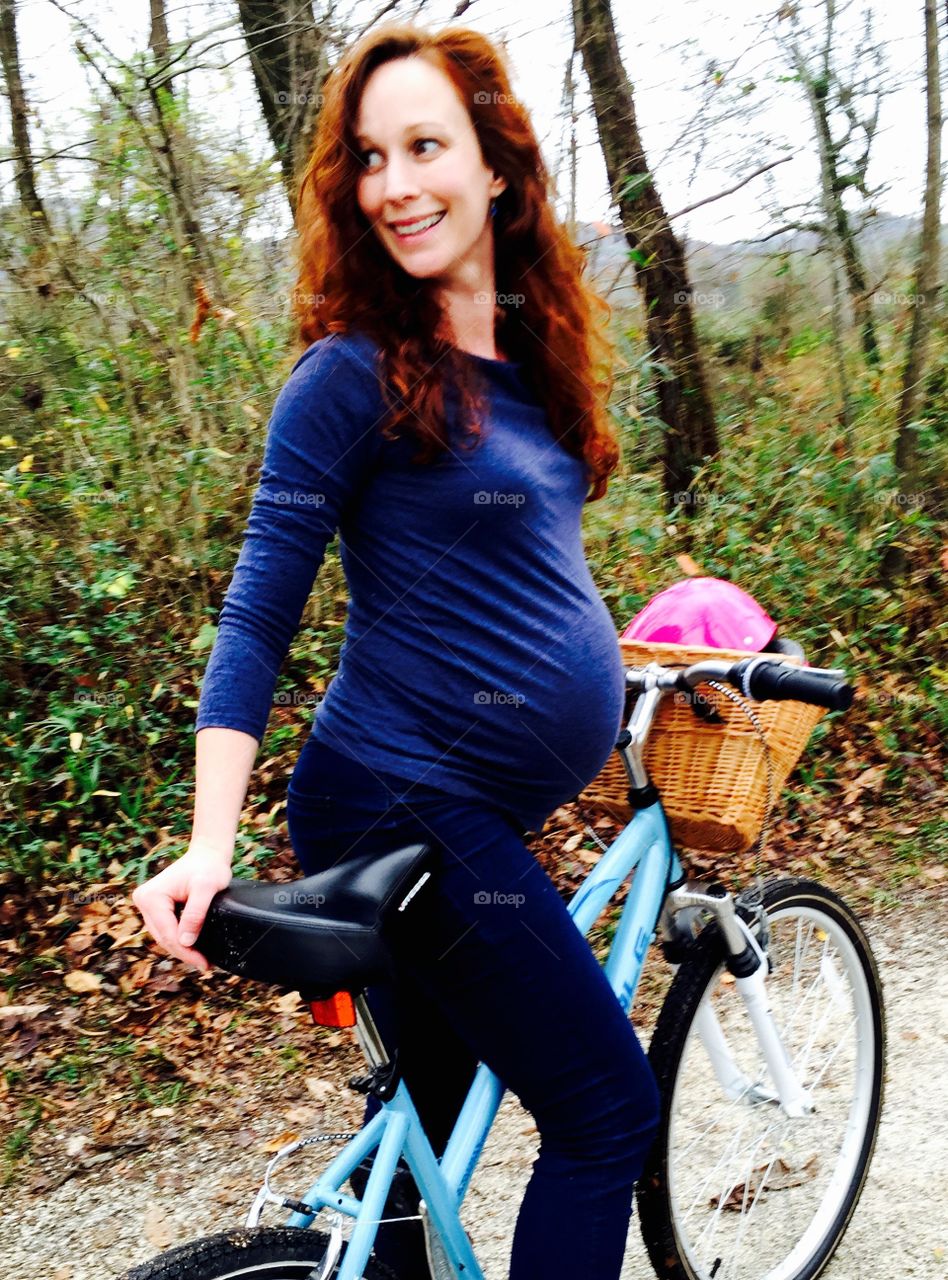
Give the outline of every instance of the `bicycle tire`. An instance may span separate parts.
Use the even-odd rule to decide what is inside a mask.
[[[714,924],[702,930],[674,979],[658,1019],[648,1054],[662,1095],[661,1125],[636,1192],[642,1235],[656,1274],[668,1280],[816,1280],[835,1252],[861,1194],[876,1141],[883,1096],[885,1029],[883,995],[874,956],[857,918],[837,894],[810,880],[781,878],[763,886],[763,907],[770,926],[768,993],[788,1053],[817,1108],[801,1120],[789,1120],[775,1100],[743,1002],[723,962],[723,945]],[[707,994],[743,1076],[727,1099],[694,1028],[695,1014]],[[839,1149],[831,1160],[827,1181],[817,1134],[833,1123],[842,1126]],[[847,1010],[856,1036],[848,1058],[837,1046],[824,1052],[837,1024],[848,1033]],[[822,996],[828,1003],[806,1038],[796,1026]],[[742,1136],[752,1121],[763,1124],[763,1136],[748,1144]],[[805,1194],[825,1184],[810,1217]]]
[[[240,1228],[196,1240],[165,1252],[137,1266],[125,1274],[122,1280],[238,1280],[306,1280],[324,1261],[328,1239],[323,1233],[304,1228],[284,1227],[280,1228]],[[393,1271],[371,1258],[363,1272],[364,1280],[397,1280]]]

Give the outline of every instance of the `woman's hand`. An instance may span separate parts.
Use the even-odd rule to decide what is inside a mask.
[[[213,896],[230,883],[232,853],[218,846],[193,839],[186,852],[178,859],[152,878],[135,889],[131,896],[153,938],[168,953],[203,971],[209,970],[210,966],[206,958],[193,948]],[[179,920],[175,917],[175,906],[178,902],[185,904]]]

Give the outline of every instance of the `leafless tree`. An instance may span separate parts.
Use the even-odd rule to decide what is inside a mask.
[[[715,417],[694,325],[688,274],[683,250],[673,231],[648,164],[637,123],[632,88],[621,60],[610,0],[573,0],[575,43],[583,58],[612,196],[617,203],[645,305],[647,333],[656,372],[660,417],[666,426],[663,482],[668,508],[675,506],[677,494],[688,491],[704,462],[719,451]],[[684,503],[684,510],[692,513],[695,505]]]
[[[321,90],[329,70],[327,42],[324,26],[316,24],[310,0],[238,0],[239,15],[250,58],[250,63],[264,120],[281,165],[283,180],[291,210],[295,218],[299,178],[309,154],[321,103]]]
[[[872,309],[872,294],[856,235],[871,213],[876,193],[867,187],[867,173],[878,123],[882,94],[883,53],[873,33],[872,11],[867,7],[862,16],[862,31],[850,67],[843,69],[837,44],[838,18],[849,6],[838,7],[837,0],[823,0],[819,47],[808,47],[800,5],[786,2],[778,12],[778,28],[785,27],[782,39],[792,66],[805,95],[815,137],[820,168],[820,218],[817,225],[830,257],[834,298],[835,332],[841,346],[842,272],[866,361],[877,365],[880,356]],[[857,192],[867,204],[865,216],[854,218],[844,200],[848,192]],[[849,415],[844,390],[844,419]]]
[[[922,230],[920,236],[913,294],[914,304],[906,351],[896,426],[894,461],[903,491],[918,490],[920,486],[917,426],[915,419],[926,369],[930,333],[940,285],[941,136],[943,123],[940,84],[940,63],[936,9],[936,0],[924,0],[927,127],[926,181]],[[886,550],[883,568],[890,579],[904,572],[906,559],[903,547],[895,540]]]
[[[28,121],[28,105],[21,75],[15,0],[0,0],[0,63],[11,116],[14,152],[15,180],[20,205],[26,216],[31,238],[41,257],[45,256],[50,230],[48,215],[37,188]]]

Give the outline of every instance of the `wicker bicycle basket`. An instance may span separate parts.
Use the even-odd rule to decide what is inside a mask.
[[[705,684],[695,694],[714,706],[722,721],[713,724],[699,718],[690,702],[680,695],[668,695],[661,704],[644,749],[643,759],[652,781],[657,786],[676,843],[692,849],[744,852],[752,846],[762,826],[767,806],[767,765],[763,745],[753,725],[741,707]],[[774,802],[825,709],[794,701],[750,702],[767,742],[773,771],[772,783]],[[746,652],[619,639],[625,666],[643,666],[652,661],[681,667],[708,658],[734,660],[752,655]],[[629,821],[628,778],[618,752],[612,753],[604,768],[580,795],[582,806],[604,812],[621,821]],[[801,665],[800,660],[782,655],[781,660]]]

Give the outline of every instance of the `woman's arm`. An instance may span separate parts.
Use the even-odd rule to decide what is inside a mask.
[[[229,863],[233,854],[239,821],[259,744],[256,738],[240,730],[218,727],[204,728],[196,734],[196,780],[191,845],[199,844],[226,857]]]
[[[347,343],[337,338],[315,344],[299,359],[278,398],[269,424],[261,475],[235,571],[218,620],[218,633],[204,674],[196,720],[196,771],[193,825],[188,849],[176,862],[136,889],[132,896],[154,938],[165,951],[203,970],[208,961],[192,948],[214,894],[228,885],[237,830],[257,750],[266,730],[276,680],[331,537],[369,467],[377,443],[374,429],[378,414],[371,364]],[[177,903],[184,904],[179,922],[174,911]]]
[[[204,673],[195,723],[196,732],[212,726],[240,730],[262,742],[265,734],[278,675],[299,625],[327,546],[370,472],[378,445],[379,396],[372,368],[358,347],[335,335],[312,346],[297,364],[277,399],[269,424],[260,475],[237,562],[220,611],[216,638]]]
[[[205,957],[192,948],[214,895],[229,884],[238,824],[259,742],[242,731],[218,727],[201,730],[196,737],[196,785],[192,832],[188,848],[182,856],[133,892],[132,898],[151,934],[166,952],[205,971],[210,967]],[[176,903],[184,903],[179,921],[175,912]]]

